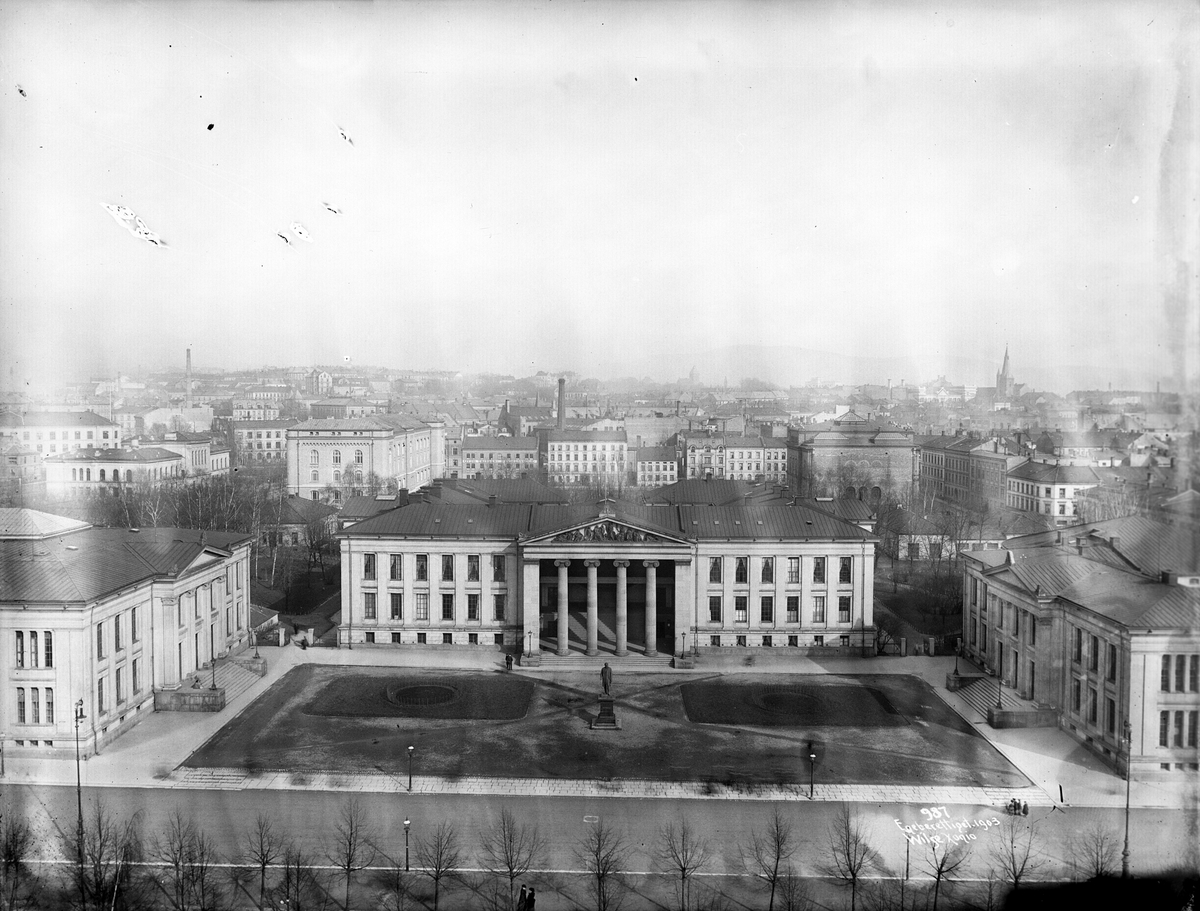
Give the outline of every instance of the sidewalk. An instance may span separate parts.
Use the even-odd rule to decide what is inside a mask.
[[[1014,796],[1032,806],[1124,807],[1126,782],[1063,732],[1056,729],[991,729],[983,715],[945,687],[945,675],[954,669],[954,657],[814,658],[790,656],[755,660],[748,668],[743,653],[731,651],[728,660],[705,659],[700,669],[670,672],[692,676],[738,673],[909,674],[925,680],[937,694],[1032,782],[1027,788],[916,787],[872,785],[815,785],[813,800],[1002,805]],[[238,769],[192,769],[180,767],[192,753],[294,667],[302,663],[476,669],[497,669],[504,666],[499,652],[454,652],[360,648],[351,650],[287,646],[260,649],[269,664],[266,675],[217,714],[153,713],[103,752],[81,763],[82,783],[89,786],[239,789],[303,789],[390,792],[407,790],[408,780],[385,774],[250,772]],[[700,782],[472,778],[450,779],[420,776],[413,779],[413,792],[587,797],[610,796],[675,799],[808,800],[808,788],[795,786],[731,787]],[[69,760],[8,759],[5,782],[75,785],[75,764]],[[1176,808],[1197,804],[1195,787],[1182,782],[1133,782],[1130,794],[1131,807]],[[536,677],[578,681],[583,672],[541,672]]]

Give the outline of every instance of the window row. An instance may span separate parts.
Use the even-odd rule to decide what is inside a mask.
[[[28,660],[28,667],[35,668],[39,666],[39,659],[42,667],[50,668],[54,666],[54,641],[52,631],[42,631],[41,636],[41,649],[39,649],[39,631],[23,631],[17,630],[15,634],[15,667],[20,668],[26,668]],[[25,651],[27,641],[29,650]]]
[[[441,634],[441,644],[448,645],[454,644],[454,633],[447,632]],[[422,632],[416,634],[416,645],[429,645],[427,633]],[[364,641],[368,644],[377,644],[376,632],[369,631],[364,634]],[[467,633],[467,645],[479,645],[479,633]],[[403,644],[402,633],[396,632],[391,632],[390,637],[391,644]],[[496,633],[493,637],[493,643],[498,646],[504,646],[504,633]]]
[[[109,637],[107,631],[111,626],[112,651],[121,652],[126,646],[127,642],[137,643],[141,640],[140,609],[134,606],[130,611],[119,613],[109,621],[101,621],[96,624],[96,659],[105,659],[109,653]]]
[[[1104,671],[1106,679],[1111,682],[1116,682],[1120,658],[1118,649],[1116,644],[1103,641],[1099,637],[1080,628],[1073,628],[1072,662],[1076,664],[1082,664],[1086,661],[1088,670],[1099,673],[1101,671],[1102,655],[1104,655]]]
[[[726,574],[725,563],[730,558],[733,562],[733,584],[748,584],[750,572],[750,558],[745,556],[731,557],[709,557],[708,579],[710,584],[723,582]],[[775,557],[763,557],[758,559],[760,583],[773,584],[775,580]],[[838,557],[838,584],[850,584],[852,580],[852,557]],[[797,556],[787,557],[786,582],[794,584],[800,582],[801,566],[801,558]],[[812,578],[813,584],[826,584],[826,557],[814,557]]]
[[[1196,748],[1198,744],[1198,737],[1197,726],[1199,712],[1193,711],[1160,711],[1159,747],[1183,747]],[[1185,714],[1186,716],[1186,744],[1185,741]]]
[[[709,636],[709,646],[716,648],[723,647],[724,639],[721,635],[715,634]],[[761,636],[760,642],[762,647],[776,647],[775,636],[767,634]],[[748,635],[737,635],[733,637],[735,647],[748,647]],[[786,635],[786,647],[799,647],[800,643],[798,635]],[[812,647],[826,647],[825,635],[816,635],[812,637]],[[850,645],[850,635],[840,635],[838,639],[837,645],[847,649]]]
[[[1085,717],[1084,695],[1085,683],[1079,678],[1072,678],[1071,710],[1074,715],[1081,717]],[[1086,720],[1088,724],[1099,727],[1099,693],[1095,687],[1087,686]],[[1117,737],[1117,704],[1115,699],[1111,697],[1105,697],[1104,731],[1113,737]]]
[[[55,720],[54,688],[46,687],[41,690],[44,702],[39,694],[39,688],[33,687],[29,689],[29,701],[27,709],[26,696],[26,687],[17,687],[17,724],[52,724]],[[44,723],[42,710],[44,704]]]
[[[775,623],[775,598],[771,596],[762,596],[759,601],[759,621],[763,623]],[[748,596],[734,596],[734,623],[748,623]],[[709,623],[723,623],[723,605],[722,596],[709,596]],[[826,598],[822,596],[813,597],[811,623],[826,623]],[[800,623],[799,596],[787,596],[786,601],[786,612],[785,623]],[[838,623],[847,623],[851,621],[852,603],[852,596],[838,596]]]
[[[422,582],[429,581],[429,554],[414,554],[414,581]],[[506,582],[506,556],[494,553],[491,557],[491,582]],[[388,580],[399,581],[403,580],[404,554],[388,554]],[[466,582],[481,582],[481,555],[473,554],[466,557]],[[442,554],[440,580],[449,583],[455,580],[456,557],[452,554]],[[369,581],[377,580],[377,554],[367,553],[363,555],[363,579]]]
[[[113,677],[115,693],[115,701],[117,708],[126,703],[128,698],[126,686],[128,681],[133,696],[141,693],[142,689],[141,658],[135,658],[131,663],[128,669],[123,665],[118,667],[114,670]],[[97,678],[96,698],[97,702],[97,715],[105,715],[109,710],[107,683],[108,679],[107,675]]]
[[[1164,692],[1200,692],[1200,655],[1163,655],[1161,666],[1161,682],[1160,689]],[[1185,677],[1187,686],[1185,691]]]
[[[430,599],[429,593],[420,592],[414,594],[413,619],[417,621],[429,621]],[[388,620],[404,620],[404,600],[403,593],[390,591],[388,605]],[[379,620],[377,595],[373,592],[363,592],[363,615],[365,620]],[[441,621],[453,621],[456,617],[455,594],[443,593],[441,597]],[[479,594],[471,593],[466,596],[466,621],[477,621],[481,619],[480,612],[481,598]],[[507,596],[503,594],[492,595],[492,621],[505,621]]]
[[[314,449],[310,451],[309,463],[311,467],[319,466],[320,462],[320,454],[319,450]],[[364,452],[360,449],[355,449],[353,456],[353,460],[355,464],[360,465],[364,464]],[[332,464],[337,465],[342,464],[342,455],[340,450],[334,450],[332,454]]]

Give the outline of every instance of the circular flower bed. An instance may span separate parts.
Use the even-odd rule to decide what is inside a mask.
[[[425,706],[446,704],[455,700],[458,696],[457,690],[451,686],[427,684],[415,685],[401,685],[393,683],[387,687],[387,698],[390,703],[400,706]]]

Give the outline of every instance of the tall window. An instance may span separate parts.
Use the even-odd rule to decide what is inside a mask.
[[[103,622],[97,623],[96,632],[96,655],[97,659],[102,659],[105,657],[104,646]]]
[[[115,680],[116,702],[118,705],[123,704],[126,700],[124,674],[124,667],[117,667],[115,674]]]
[[[1117,665],[1118,653],[1116,645],[1109,643],[1107,649],[1107,679],[1110,681],[1115,681],[1117,677]]]
[[[1169,742],[1170,712],[1166,711],[1160,711],[1159,747],[1169,747]]]
[[[364,617],[368,620],[373,620],[377,619],[377,605],[375,592],[365,592],[363,595]]]
[[[1171,674],[1171,655],[1163,655],[1161,661],[1161,673],[1160,688],[1162,692],[1170,692]]]
[[[1174,721],[1174,747],[1184,747],[1184,711],[1176,711]]]
[[[403,594],[399,592],[392,592],[390,595],[390,619],[395,620],[402,619],[403,609]]]
[[[748,581],[748,557],[735,557],[735,584],[746,584]]]
[[[1028,619],[1028,627],[1029,645],[1036,646],[1037,617],[1033,614],[1029,614]]]
[[[36,724],[40,724],[40,710],[39,689],[35,687],[30,690],[31,723]]]
[[[764,584],[769,584],[774,582],[774,559],[771,557],[765,557],[762,559],[761,582]]]
[[[815,596],[813,603],[813,623],[824,623],[826,619],[825,612],[826,604],[826,600],[824,596]]]
[[[15,635],[16,655],[15,654],[16,667],[21,668],[25,667],[25,635],[23,631],[16,631]]]
[[[44,689],[45,701],[45,720],[47,724],[53,724],[55,721],[55,712],[54,693],[53,688],[48,687]]]
[[[813,565],[813,584],[825,584],[826,578],[825,565],[826,557],[815,557]]]
[[[765,623],[772,623],[774,618],[773,615],[774,597],[770,596],[764,596],[761,598],[760,611],[760,622]]]
[[[799,623],[799,596],[788,596],[786,604],[787,613],[786,622],[791,623]]]
[[[140,659],[136,658],[132,661],[131,668],[131,675],[132,691],[136,696],[141,690]]]
[[[851,614],[851,597],[847,596],[839,596],[839,614],[838,620],[842,623],[850,622]]]
[[[1181,655],[1176,657],[1175,666],[1175,691],[1182,692],[1185,690],[1185,678],[1187,661],[1185,656]]]
[[[1091,643],[1089,666],[1089,670],[1093,671],[1097,671],[1099,667],[1100,641],[1096,635],[1090,636]]]
[[[746,596],[735,596],[735,622],[748,622],[748,600]]]
[[[1191,748],[1196,748],[1198,744],[1198,736],[1197,727],[1200,716],[1200,712],[1194,710],[1188,712],[1188,738],[1187,745]],[[48,717],[48,721],[53,720]]]
[[[107,704],[105,688],[105,679],[102,677],[97,680],[97,698],[98,714],[105,714],[107,711]]]
[[[443,593],[441,597],[442,605],[441,618],[445,621],[452,621],[454,618],[454,595],[450,593]]]
[[[709,557],[709,583],[720,583],[722,580],[722,558],[718,557]]]
[[[441,581],[454,581],[454,555],[446,554],[441,556]]]
[[[1114,699],[1106,697],[1106,730],[1110,735],[1115,733],[1116,729],[1116,704]]]
[[[354,455],[354,460],[356,465],[362,465],[364,461],[363,455],[363,451],[360,449],[356,449]]]
[[[788,557],[787,582],[791,584],[799,583],[800,579],[800,557]]]
[[[497,621],[504,621],[506,618],[506,594],[497,594],[493,596],[493,619]]]
[[[334,465],[342,465],[342,458],[340,450],[334,450],[332,456],[332,461]]]
[[[479,594],[470,592],[467,596],[467,621],[479,621]]]
[[[1082,707],[1082,685],[1080,680],[1076,678],[1072,680],[1072,711],[1076,714],[1081,713]]]
[[[391,554],[389,561],[390,567],[389,574],[389,578],[394,581],[402,580],[402,554]]]
[[[416,581],[428,581],[428,554],[416,554],[415,573]]]
[[[502,582],[506,581],[506,563],[504,555],[495,554],[491,557],[493,581]]]
[[[310,456],[309,461],[310,467],[319,467],[319,454],[318,450],[314,449],[310,451]]]
[[[1189,692],[1197,692],[1200,688],[1200,656],[1196,655],[1192,655],[1189,660]]]
[[[1098,717],[1097,692],[1095,688],[1089,687],[1089,696],[1088,719],[1089,723],[1096,724]]]
[[[26,706],[25,687],[17,687],[17,722],[23,724],[27,722],[26,713]]]
[[[366,580],[376,580],[376,556],[372,553],[368,553],[363,555],[363,578]]]
[[[480,581],[480,555],[468,555],[467,577],[467,581],[476,582]]]
[[[131,641],[135,643],[140,640],[139,615],[139,607],[133,607],[130,613],[130,621]]]
[[[852,580],[852,557],[839,557],[839,584],[849,584]]]
[[[709,623],[720,623],[722,619],[722,601],[721,596],[709,596]]]
[[[429,617],[429,597],[427,593],[421,592],[414,594],[415,600],[415,619],[419,621],[428,621]]]
[[[1083,649],[1083,630],[1076,628],[1074,631],[1074,639],[1073,662],[1077,664],[1082,663]]]
[[[120,652],[123,648],[122,625],[120,613],[113,619],[114,641],[114,650]]]

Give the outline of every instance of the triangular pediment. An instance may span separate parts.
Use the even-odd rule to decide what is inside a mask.
[[[631,543],[649,543],[687,545],[687,541],[681,538],[665,534],[660,531],[643,528],[620,520],[610,516],[602,516],[588,521],[526,539],[526,543],[572,544],[577,543],[604,543],[608,544]]]

